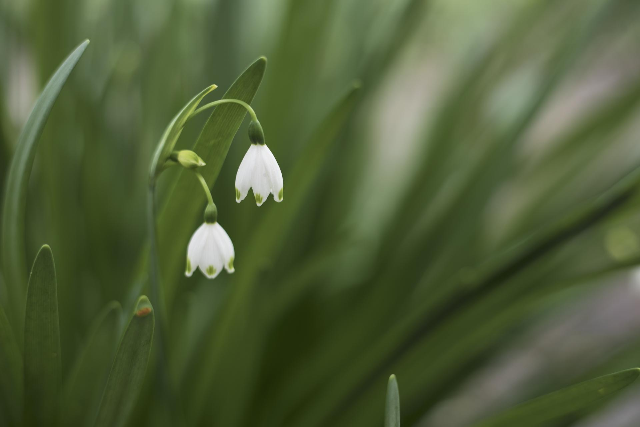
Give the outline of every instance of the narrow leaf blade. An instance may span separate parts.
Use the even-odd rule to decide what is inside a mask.
[[[168,126],[163,135],[158,145],[157,150],[152,161],[151,170],[153,176],[156,176],[162,169],[164,164],[168,159],[182,131],[184,126],[189,118],[197,108],[203,98],[212,91],[218,87],[214,84],[206,88],[193,98],[174,118]]]
[[[45,245],[40,250],[34,262],[29,281],[26,304],[24,347],[25,420],[27,424],[52,425],[56,422],[61,379],[60,333],[59,328],[56,275],[53,256],[50,247]]]
[[[194,224],[202,215],[206,201],[199,184],[191,171],[182,171],[176,182],[167,204],[159,217],[158,240],[161,253],[162,277],[169,278],[175,277],[183,269],[184,253],[189,237],[192,233]],[[204,127],[193,149],[204,161],[208,165],[200,170],[210,188],[214,186],[235,135],[247,112],[242,106],[234,104],[224,104],[216,107]],[[223,99],[238,99],[247,103],[251,103],[261,83],[266,67],[266,58],[261,57],[244,71],[224,95]],[[175,280],[167,280],[167,304],[172,300],[172,291],[175,286]],[[234,197],[233,189],[230,189],[230,197]],[[201,199],[201,203],[193,202]]]
[[[92,426],[100,404],[102,393],[107,381],[112,361],[116,351],[120,332],[121,307],[118,302],[112,301],[98,315],[91,326],[88,340],[65,383],[63,387],[62,425],[77,426]]]
[[[39,139],[52,108],[64,84],[88,45],[89,41],[85,40],[73,51],[56,71],[47,84],[35,104],[19,137],[17,147],[10,166],[7,179],[2,220],[2,235],[1,250],[3,267],[12,310],[9,314],[17,334],[21,334],[25,293],[27,264],[25,250],[25,220],[28,183]]]
[[[135,405],[141,390],[144,380],[151,349],[155,324],[155,318],[152,305],[146,296],[140,296],[134,314],[126,330],[119,347],[107,382],[95,425],[99,427],[115,427],[124,426]]]
[[[22,415],[23,383],[23,360],[16,340],[6,315],[3,308],[0,305],[0,417],[0,424],[5,425],[18,425]]]
[[[398,387],[397,380],[395,375],[391,375],[388,382],[387,395],[386,399],[385,422],[385,427],[400,427],[400,400]]]
[[[491,419],[481,423],[476,427],[499,427],[516,426],[525,427],[543,425],[548,422],[587,408],[595,402],[605,397],[611,396],[632,383],[637,379],[640,373],[640,368],[634,368],[603,376],[571,386],[524,403]]]

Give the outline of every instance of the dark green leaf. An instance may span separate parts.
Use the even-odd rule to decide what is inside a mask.
[[[225,325],[220,329],[209,333],[210,338],[205,341],[205,349],[196,355],[212,362],[205,364],[202,369],[198,369],[192,387],[196,390],[192,404],[195,412],[210,409],[206,404],[207,391],[212,383],[220,384],[233,382],[235,393],[230,403],[216,413],[227,423],[230,417],[237,416],[242,413],[242,403],[249,395],[246,388],[251,380],[249,367],[258,353],[243,350],[261,329],[265,324],[251,326],[251,331],[245,330],[247,313],[251,313],[254,309],[249,306],[253,299],[248,296],[262,266],[257,262],[245,263],[242,270],[238,270],[238,276],[232,300],[227,305],[231,308],[224,313],[225,317],[219,325]],[[245,258],[249,260],[259,259],[265,254],[277,257],[296,217],[300,212],[305,200],[312,195],[307,192],[315,182],[323,166],[326,162],[330,150],[351,114],[355,105],[360,86],[357,82],[336,104],[319,126],[299,158],[298,164],[287,178],[287,201],[269,210],[254,233],[251,241],[246,246]],[[235,352],[240,352],[244,357],[254,359],[251,361],[242,359],[244,367],[241,372],[231,369],[228,364],[238,365],[240,360]],[[295,288],[287,290],[293,294],[282,299],[293,302],[301,289]],[[224,351],[228,359],[217,356],[220,350]],[[221,388],[227,396],[231,393],[231,388]],[[201,366],[199,361],[193,366]]]
[[[22,416],[23,380],[23,360],[12,330],[3,308],[0,305],[0,424],[5,425],[19,424],[19,421]]]
[[[61,381],[61,357],[56,275],[53,256],[50,247],[45,245],[40,250],[34,262],[29,281],[26,303],[24,347],[24,362],[25,420],[28,425],[54,425],[57,419],[58,403]]]
[[[93,425],[107,379],[113,358],[115,354],[120,334],[120,322],[122,310],[120,304],[114,301],[110,303],[99,313],[90,329],[89,337],[63,387],[62,425],[69,426],[89,426]]]
[[[201,186],[192,172],[183,170],[177,180],[166,206],[159,216],[158,241],[163,277],[172,279],[182,270],[188,241],[198,220],[203,215],[206,199],[202,192]],[[193,149],[204,161],[207,165],[199,170],[211,188],[215,183],[234,137],[246,114],[246,110],[242,106],[234,104],[224,104],[216,107],[213,111],[194,146]],[[266,58],[261,57],[245,70],[224,95],[224,99],[237,99],[250,103],[258,90],[266,68]],[[172,300],[172,286],[175,286],[175,280],[167,280],[167,304]],[[230,198],[234,198],[234,188],[229,189]]]
[[[67,58],[53,75],[45,87],[32,110],[18,140],[17,148],[10,165],[5,193],[2,221],[2,240],[1,244],[2,262],[12,310],[9,315],[18,334],[22,332],[22,325],[27,266],[25,248],[25,221],[28,183],[39,139],[52,108],[64,84],[88,45],[89,41],[85,39]]]
[[[107,427],[117,427],[125,425],[136,403],[144,381],[152,343],[155,323],[155,317],[152,306],[146,296],[141,296],[138,300],[134,314],[127,328],[120,344],[107,382],[95,425]]]
[[[640,373],[640,368],[634,368],[597,378],[571,386],[527,402],[484,422],[480,423],[477,427],[509,427],[513,426],[526,427],[544,425],[550,421],[586,409],[602,398],[611,396],[635,381]]]

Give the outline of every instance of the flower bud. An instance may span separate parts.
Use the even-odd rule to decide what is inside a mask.
[[[195,169],[206,165],[204,161],[194,152],[189,150],[181,150],[172,154],[171,158],[182,166],[188,169]]]

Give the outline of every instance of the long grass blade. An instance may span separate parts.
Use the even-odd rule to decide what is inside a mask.
[[[397,380],[394,374],[389,379],[387,391],[386,403],[385,418],[385,427],[400,427],[400,400],[398,387]]]
[[[10,165],[5,192],[2,219],[2,237],[1,248],[2,264],[10,300],[11,311],[9,315],[17,335],[20,336],[22,329],[27,267],[25,237],[25,221],[28,183],[36,152],[39,139],[52,108],[64,84],[88,45],[89,41],[85,40],[72,52],[52,76],[42,92],[29,116],[19,137],[16,151]]]
[[[118,302],[112,301],[98,315],[91,326],[89,337],[84,347],[63,386],[63,401],[61,419],[61,424],[68,426],[92,426],[98,410],[103,391],[107,381],[111,364],[117,348],[118,340],[120,336],[120,329],[122,309]]]
[[[532,400],[514,408],[491,419],[480,423],[476,427],[508,427],[512,426],[529,427],[544,425],[551,421],[586,409],[601,399],[612,396],[635,381],[640,374],[640,368],[634,368],[586,381]]]
[[[206,200],[203,196],[199,183],[190,171],[182,171],[168,199],[169,201],[159,215],[158,228],[158,241],[163,278],[174,279],[183,270],[184,252],[189,238],[202,215]],[[243,107],[233,104],[225,104],[215,107],[192,149],[203,159],[207,166],[200,170],[210,188],[214,186],[235,135],[247,113]],[[223,99],[238,99],[250,104],[261,83],[266,67],[266,58],[261,57],[244,71],[224,95]],[[176,280],[167,280],[166,298],[167,304],[171,303]],[[234,188],[230,188],[230,197],[234,197]]]
[[[128,325],[117,352],[107,382],[95,425],[97,427],[117,427],[125,425],[138,399],[144,380],[152,344],[155,322],[155,317],[152,305],[146,296],[140,296],[134,314]]]
[[[25,424],[30,425],[55,425],[57,421],[61,380],[61,357],[56,275],[53,256],[50,247],[45,245],[40,250],[34,262],[29,281],[26,303],[24,349]]]
[[[23,391],[23,359],[8,319],[2,307],[0,305],[0,368],[0,401],[0,424],[5,425],[18,425],[22,417]]]

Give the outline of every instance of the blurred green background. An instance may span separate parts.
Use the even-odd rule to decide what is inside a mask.
[[[154,356],[130,425],[175,425],[169,412],[180,413],[185,425],[293,427],[382,425],[386,379],[394,372],[400,385],[403,425],[430,427],[466,426],[515,403],[587,378],[640,365],[640,276],[632,269],[640,260],[640,202],[634,198],[618,205],[498,276],[488,274],[557,223],[599,196],[640,164],[640,3],[633,0],[565,0],[559,1],[447,0],[0,0],[0,183],[3,189],[19,132],[45,82],[72,49],[86,37],[92,41],[56,103],[44,132],[30,180],[27,223],[27,258],[30,265],[42,243],[51,244],[57,269],[63,380],[72,372],[98,312],[112,300],[120,301],[128,318],[138,293],[149,294],[141,267],[146,241],[147,170],[153,150],[169,121],[196,94],[214,82],[219,88],[204,101],[218,99],[255,59],[264,54],[269,63],[253,104],[284,175],[285,201],[256,207],[250,197],[239,205],[234,200],[235,171],[249,146],[244,120],[213,190],[220,221],[235,244],[237,273],[208,281],[198,272],[189,280],[183,274],[188,234],[174,241],[161,240],[168,221],[159,224],[162,282],[167,294],[170,358],[164,368],[178,385],[175,407],[167,406],[153,377],[158,362]],[[640,418],[639,386],[550,426],[635,426]],[[191,148],[206,120],[205,113],[188,124],[176,147]],[[170,170],[159,181],[159,204],[168,206],[178,171]],[[95,366],[97,382],[108,372],[112,361],[107,353]],[[193,232],[202,221],[199,216],[181,218]],[[357,80],[361,88],[341,102]],[[190,203],[205,206],[204,195]],[[95,384],[98,402],[103,385]]]

